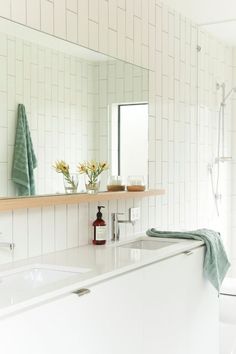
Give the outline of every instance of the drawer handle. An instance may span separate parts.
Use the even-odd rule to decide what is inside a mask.
[[[84,295],[89,294],[91,291],[89,289],[85,288],[80,288],[82,289],[79,289],[73,292],[73,294],[75,294],[80,297]]]
[[[184,255],[189,256],[193,254],[193,251],[187,251],[183,252]]]

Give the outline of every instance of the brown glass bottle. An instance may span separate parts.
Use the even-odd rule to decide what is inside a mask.
[[[101,208],[104,208],[104,206],[98,206],[98,208],[97,219],[93,222],[94,232],[93,244],[96,245],[104,245],[106,242],[106,224],[104,220],[102,218]]]

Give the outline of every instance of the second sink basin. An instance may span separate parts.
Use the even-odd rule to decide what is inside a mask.
[[[58,282],[56,281],[64,280],[73,276],[89,271],[89,269],[83,268],[76,268],[64,267],[49,265],[35,264],[30,266],[22,267],[6,272],[0,274],[0,290],[1,292],[7,289],[8,291],[11,289],[13,293],[25,291],[31,291],[50,284]]]
[[[153,250],[156,250],[176,244],[176,242],[174,241],[156,240],[148,240],[150,239],[145,240],[141,239],[143,240],[137,240],[124,244],[123,244],[118,247],[133,249]]]

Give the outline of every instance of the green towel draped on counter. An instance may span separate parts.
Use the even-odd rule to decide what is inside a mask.
[[[37,160],[34,151],[27,119],[25,108],[23,104],[18,104],[18,112],[16,132],[15,141],[13,161],[12,172],[12,181],[16,184],[17,190],[17,194],[20,196],[26,196],[35,195],[34,169],[37,167]]]
[[[204,273],[206,277],[219,292],[222,282],[230,266],[230,264],[219,233],[215,231],[207,229],[200,229],[195,231],[183,232],[163,231],[159,231],[153,228],[146,231],[147,235],[152,237],[169,238],[192,239],[204,241],[206,246],[206,250],[204,262]]]

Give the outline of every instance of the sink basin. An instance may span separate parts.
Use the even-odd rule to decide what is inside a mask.
[[[6,272],[0,274],[0,294],[3,290],[7,289],[8,293],[11,290],[16,293],[21,292],[31,291],[55,282],[66,279],[79,274],[89,271],[89,269],[83,268],[75,268],[55,266],[51,265],[46,265],[37,264],[29,266],[22,267]]]
[[[137,240],[130,242],[119,246],[119,247],[133,249],[152,250],[156,250],[176,244],[177,243],[173,241],[157,240]]]

